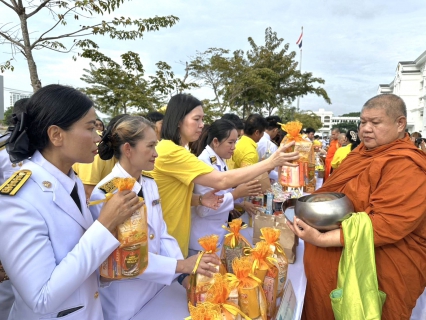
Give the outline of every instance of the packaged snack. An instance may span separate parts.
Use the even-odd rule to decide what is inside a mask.
[[[278,284],[277,297],[279,298],[283,296],[285,283],[287,279],[288,265],[288,260],[283,249],[279,243],[280,234],[280,230],[275,228],[263,228],[260,230],[262,235],[261,237],[270,247],[273,252],[273,257],[277,260],[278,274]]]
[[[261,281],[252,274],[253,261],[254,262],[252,257],[243,257],[234,259],[233,264],[233,269],[236,274],[227,274],[228,278],[231,283],[235,283],[238,289],[238,298],[241,311],[253,320],[267,320],[267,307],[265,295],[261,286]]]
[[[277,309],[278,279],[279,274],[278,270],[277,261],[273,256],[272,258],[273,252],[269,244],[264,241],[256,243],[256,247],[250,250],[250,256],[254,258],[253,268],[253,272],[255,276],[259,278],[262,282],[262,287],[265,294],[266,299],[267,303],[267,312],[268,318],[272,318],[275,316]]]
[[[203,254],[208,253],[216,253],[219,236],[215,235],[210,235],[200,238],[198,241],[201,246],[204,250],[200,252],[196,265],[190,276],[189,280],[190,284],[187,292],[188,300],[192,305],[196,306],[197,304],[206,300],[206,295],[207,291],[214,282],[214,278],[210,278],[206,276],[196,273],[198,266],[200,260]],[[225,273],[225,269],[223,265],[217,266],[219,265],[210,264],[216,268],[217,272]]]
[[[117,238],[120,242],[119,248],[115,249],[105,261],[100,265],[100,275],[105,278],[117,280],[125,278],[130,278],[138,276],[144,272],[148,265],[148,246],[147,235],[148,231],[147,216],[147,210],[145,204],[142,208],[135,212],[122,224],[117,227]],[[128,190],[132,190],[135,182],[134,178],[114,178],[113,183],[119,191]],[[95,201],[88,204],[92,205],[107,201],[114,195],[109,192],[104,200]],[[143,201],[142,197],[139,201]]]
[[[225,235],[224,241],[221,253],[221,259],[223,264],[226,268],[227,272],[233,273],[232,264],[233,259],[237,257],[239,258],[243,255],[243,251],[245,247],[251,247],[251,246],[247,239],[240,234],[241,229],[247,228],[247,225],[242,226],[242,218],[232,220],[229,224],[229,227],[223,226],[221,227],[230,232]]]

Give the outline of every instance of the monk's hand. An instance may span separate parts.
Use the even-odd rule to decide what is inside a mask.
[[[294,216],[293,224],[287,220],[287,224],[290,229],[300,238],[304,241],[319,247],[341,247],[340,238],[340,229],[333,230],[326,232],[321,232],[314,228],[310,226],[300,219]]]
[[[287,224],[290,229],[300,238],[307,242],[317,246],[321,246],[321,238],[321,234],[317,229],[313,228],[300,219],[296,217],[294,217],[293,222],[294,223],[292,223],[287,220]]]

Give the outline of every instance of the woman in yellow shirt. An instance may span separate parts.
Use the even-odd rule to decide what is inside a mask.
[[[354,131],[351,130],[346,133],[346,142],[350,142],[348,144],[341,147],[337,149],[332,160],[331,165],[334,170],[338,168],[342,162],[352,150],[354,150],[360,143],[361,142],[359,138],[358,139],[358,134]]]
[[[190,206],[203,205],[217,210],[223,197],[214,194],[220,190],[224,190],[252,180],[261,174],[281,165],[292,165],[288,162],[299,158],[297,152],[284,153],[291,144],[279,148],[269,159],[249,167],[223,172],[214,169],[199,159],[185,148],[189,143],[198,140],[204,126],[204,114],[201,101],[192,96],[184,94],[179,94],[172,97],[168,104],[163,122],[161,134],[162,139],[157,146],[158,157],[155,162],[154,169],[151,173],[157,183],[161,200],[164,218],[170,235],[176,238],[184,256],[188,256],[188,250],[191,222]],[[194,183],[210,187],[215,189],[205,194],[193,194]]]

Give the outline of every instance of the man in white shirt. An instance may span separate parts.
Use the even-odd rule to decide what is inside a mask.
[[[281,124],[281,119],[277,116],[270,116],[266,118],[268,124],[262,137],[257,144],[257,150],[259,157],[259,162],[269,157],[273,153],[277,150],[278,146],[274,142],[270,141],[276,137],[281,127],[280,122]],[[276,168],[269,173],[269,178],[275,182],[278,180],[278,169]]]

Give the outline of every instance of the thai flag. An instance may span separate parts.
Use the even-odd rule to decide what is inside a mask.
[[[301,50],[302,46],[303,34],[303,30],[299,38],[296,43],[299,47]]]

